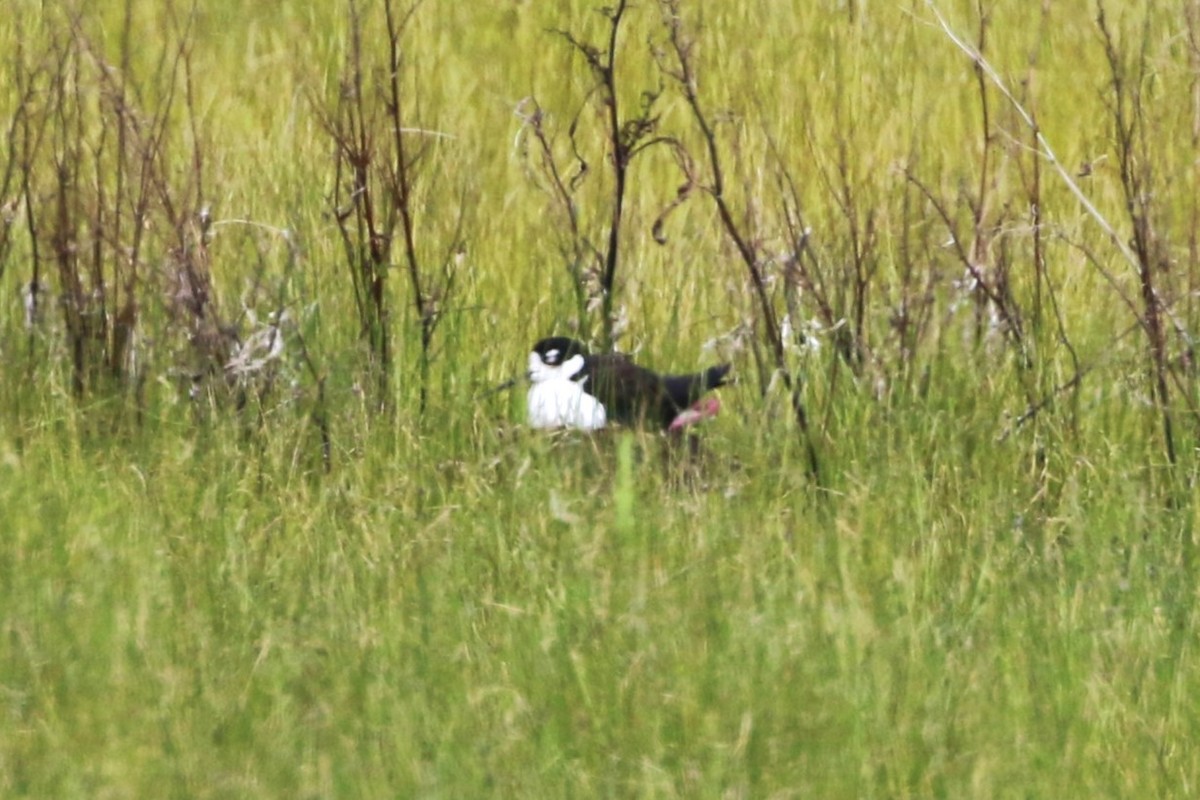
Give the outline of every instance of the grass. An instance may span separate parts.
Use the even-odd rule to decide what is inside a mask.
[[[323,483],[288,473],[285,447],[251,460],[224,441],[196,441],[185,427],[112,448],[48,434],[22,455],[6,452],[2,490],[10,534],[3,565],[6,649],[5,792],[35,796],[180,794],[185,795],[655,794],[996,795],[1044,792],[1069,796],[1182,792],[1197,764],[1182,743],[1195,727],[1191,584],[1173,540],[1191,521],[1149,504],[1139,478],[1107,466],[1081,468],[1065,482],[1055,520],[1035,521],[1020,464],[980,476],[978,458],[926,461],[927,441],[866,439],[837,461],[842,488],[832,500],[814,501],[800,465],[749,459],[736,470],[717,454],[690,486],[654,467],[660,442],[623,435],[615,441],[546,441],[522,434],[449,459],[366,455]],[[963,454],[974,444],[934,420],[919,426],[942,452]],[[713,452],[756,453],[735,431],[715,430],[706,441]]]
[[[311,104],[335,96],[347,26],[343,10],[283,2],[269,11],[208,2],[195,31],[196,100],[214,216],[287,228],[300,250],[294,263],[283,238],[240,223],[220,227],[212,245],[214,282],[224,310],[251,304],[262,318],[283,297],[323,379],[332,457],[325,472],[313,376],[295,360],[281,366],[279,388],[237,409],[217,391],[194,400],[171,375],[173,351],[148,349],[152,372],[140,402],[119,389],[74,398],[58,312],[32,337],[23,330],[18,286],[30,279],[31,242],[20,233],[0,264],[0,788],[5,797],[1186,797],[1200,780],[1195,552],[1197,496],[1189,382],[1174,396],[1182,456],[1168,462],[1143,337],[1119,333],[1137,322],[1138,277],[1045,169],[1049,286],[1059,307],[1036,318],[1024,193],[1032,163],[1023,129],[996,94],[991,209],[1011,208],[989,253],[1010,247],[1014,301],[1028,312],[1031,343],[1023,354],[999,337],[978,336],[942,220],[895,167],[915,169],[967,236],[983,145],[974,72],[922,9],[856,4],[795,9],[751,0],[697,9],[701,86],[712,112],[735,110],[722,129],[739,208],[769,218],[779,169],[794,170],[833,299],[841,304],[852,246],[841,183],[879,231],[866,325],[875,367],[855,375],[822,332],[820,349],[791,352],[817,436],[823,480],[816,484],[780,387],[760,391],[749,350],[733,350],[738,376],[693,457],[653,433],[541,436],[521,426],[522,397],[479,393],[520,368],[531,341],[569,326],[575,309],[551,211],[514,151],[516,101],[534,94],[562,126],[588,87],[586,71],[548,26],[600,37],[604,22],[587,4],[428,4],[407,37],[420,126],[454,135],[431,145],[418,222],[430,254],[453,228],[458,197],[469,202],[466,263],[454,307],[438,329],[427,413],[418,416],[418,324],[401,277],[390,281],[397,368],[387,415],[362,390],[365,354],[327,197],[333,162]],[[624,343],[654,366],[700,366],[702,345],[756,313],[740,264],[700,196],[674,214],[661,248],[647,234],[680,181],[666,152],[636,162],[618,287],[632,325]],[[992,5],[987,55],[1008,76],[1033,75],[1029,99],[1064,164],[1096,163],[1088,195],[1117,226],[1127,225],[1106,104],[1107,68],[1089,11],[1058,9],[1036,26],[1016,1]],[[1148,41],[1147,117],[1164,259],[1162,290],[1185,331],[1195,329],[1188,230],[1195,203],[1190,59],[1175,15],[1132,6],[1115,21],[1125,42]],[[624,38],[630,98],[657,78],[641,42],[660,33],[652,3],[636,9]],[[910,268],[930,293],[930,325],[905,349],[893,331]],[[29,12],[0,23],[0,58],[54,33],[54,17]],[[587,225],[603,224],[606,196],[600,175],[579,196]],[[164,31],[167,5],[133,4],[142,37]],[[662,122],[694,145],[686,107],[666,94]],[[99,40],[116,47],[119,19],[84,18]],[[979,22],[976,8],[943,8],[963,32]],[[1076,374],[1075,356],[1090,368],[1075,391],[1052,391]],[[7,131],[17,98],[0,92],[0,121]],[[1045,395],[1056,399],[1019,427],[1014,419]],[[601,166],[603,139],[584,140]]]

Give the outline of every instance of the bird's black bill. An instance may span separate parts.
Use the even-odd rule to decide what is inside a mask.
[[[518,383],[519,379],[515,377],[507,380],[500,384],[485,391],[480,394],[481,397],[487,397],[512,388]]]

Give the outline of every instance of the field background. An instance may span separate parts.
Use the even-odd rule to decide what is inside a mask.
[[[79,142],[99,142],[97,62],[122,63],[145,119],[167,107],[163,158],[189,220],[206,203],[216,224],[207,243],[214,307],[244,338],[283,308],[285,354],[236,388],[216,376],[191,383],[194,333],[175,331],[158,275],[171,260],[161,228],[146,224],[136,366],[77,388],[52,239],[28,225],[55,209],[55,123],[26,164],[30,187],[5,182],[0,297],[0,792],[4,797],[1187,797],[1200,782],[1195,540],[1199,420],[1190,333],[1199,330],[1200,4],[1119,3],[1105,22],[1129,80],[1117,88],[1092,3],[944,2],[938,10],[971,43],[987,17],[984,55],[1036,118],[1048,144],[1098,215],[1088,214],[995,85],[981,77],[922,2],[744,0],[683,5],[701,97],[717,126],[730,203],[766,253],[782,247],[780,176],[793,178],[821,282],[796,292],[785,359],[809,415],[806,436],[770,363],[761,374],[762,311],[710,198],[698,191],[668,218],[661,246],[650,228],[682,181],[667,149],[648,150],[631,169],[614,302],[628,324],[617,344],[651,366],[688,370],[730,357],[740,378],[691,453],[653,433],[537,437],[522,428],[523,391],[483,393],[521,370],[533,340],[582,325],[563,251],[563,225],[517,115],[536,97],[562,164],[570,165],[566,131],[594,80],[556,28],[599,43],[608,29],[594,2],[425,2],[403,35],[406,118],[426,149],[417,170],[417,247],[435,271],[452,243],[459,266],[422,379],[419,321],[402,268],[387,274],[393,373],[380,398],[331,204],[335,165],[321,110],[336,107],[350,38],[346,3],[204,1],[190,18],[191,116],[159,63],[178,43],[187,5],[133,1],[123,49],[123,7],[82,3],[75,28],[57,5],[20,0],[0,22],[0,164],[15,163],[24,109],[44,107],[48,77],[23,101],[20,75],[81,38]],[[661,84],[659,126],[700,156],[703,141],[676,87],[658,72],[650,49],[666,41],[658,4],[633,6],[622,23],[616,84],[626,109]],[[576,196],[583,225],[598,238],[612,209],[604,132],[594,103],[580,117],[579,139],[594,172]],[[362,3],[363,58],[376,80],[387,47],[379,3]],[[1007,309],[1022,312],[1019,338],[972,282],[953,244],[958,237]],[[44,318],[27,327],[21,298],[38,257],[47,287]],[[1122,183],[1121,113],[1134,120],[1129,172],[1143,179],[1133,207]],[[1149,270],[1117,246],[1134,238],[1133,208],[1149,222]],[[846,359],[817,305],[822,296],[861,349]],[[868,269],[859,325],[853,324],[855,264]],[[788,287],[771,272],[772,303],[782,315]],[[1156,315],[1166,329],[1157,358],[1149,331]],[[78,186],[113,180],[110,161]],[[202,152],[203,185],[186,182]]]

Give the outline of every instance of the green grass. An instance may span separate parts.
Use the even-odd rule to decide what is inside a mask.
[[[879,231],[867,331],[875,361],[856,377],[825,338],[821,350],[795,353],[821,462],[820,486],[778,386],[763,395],[745,350],[735,354],[739,383],[723,391],[724,414],[701,431],[696,455],[681,453],[662,436],[617,430],[597,436],[536,436],[521,425],[521,394],[479,396],[523,365],[528,344],[572,317],[571,285],[557,248],[556,218],[521,167],[512,110],[521,97],[536,94],[561,126],[587,90],[586,72],[547,26],[600,35],[603,19],[588,4],[428,3],[407,40],[422,126],[454,134],[431,149],[421,196],[422,249],[436,255],[454,224],[460,186],[468,201],[467,262],[453,309],[439,330],[428,409],[417,415],[418,333],[403,275],[390,281],[398,369],[388,398],[395,413],[382,415],[356,386],[363,378],[363,350],[336,229],[325,212],[331,165],[310,101],[334,96],[347,31],[340,4],[206,5],[195,36],[197,100],[215,218],[289,227],[301,256],[290,268],[281,238],[230,224],[213,240],[213,275],[223,308],[236,312],[243,297],[264,316],[279,291],[298,323],[325,382],[332,469],[323,470],[313,377],[295,362],[284,369],[286,384],[240,413],[218,392],[194,402],[168,374],[172,353],[152,349],[140,421],[128,392],[71,397],[68,359],[56,315],[33,339],[23,331],[18,285],[29,280],[30,243],[21,233],[0,272],[0,796],[69,797],[1190,797],[1199,782],[1194,420],[1174,393],[1179,463],[1169,465],[1152,403],[1144,338],[1119,293],[1139,297],[1134,275],[1067,192],[1044,170],[1048,258],[1063,327],[1047,312],[1032,326],[1029,366],[997,338],[977,342],[943,221],[919,202],[896,165],[909,164],[970,229],[966,206],[954,204],[961,185],[975,189],[983,137],[971,64],[928,24],[924,8],[754,1],[687,9],[702,22],[698,67],[709,108],[737,111],[720,132],[742,137],[741,172],[729,179],[739,208],[771,213],[778,165],[768,156],[767,135],[798,178],[815,245],[831,275],[849,267],[850,234],[837,197],[839,146],[849,154],[848,181]],[[724,334],[755,312],[737,257],[697,196],[672,217],[667,245],[647,234],[680,182],[667,153],[647,156],[634,170],[619,299],[632,321],[624,344],[655,366],[699,367],[705,340]],[[1018,79],[1037,54],[1034,85],[1040,124],[1065,164],[1098,163],[1086,192],[1116,225],[1126,225],[1105,104],[1107,70],[1089,11],[1054,8],[1045,31],[1027,19],[1026,3],[996,2],[989,31],[989,57]],[[1184,328],[1194,321],[1188,251],[1196,179],[1184,23],[1152,11],[1149,126],[1156,174],[1165,289]],[[1010,206],[1015,295],[1025,309],[1035,295],[1020,211],[1029,156],[1006,149],[992,190]],[[903,295],[905,252],[929,281],[933,322],[908,363],[889,323]],[[641,42],[661,34],[652,3],[638,8],[626,33],[629,102],[656,79]],[[30,12],[0,23],[0,58],[54,31],[53,16]],[[1030,421],[1003,436],[1029,403],[1074,374],[1064,339],[1095,369]],[[583,191],[582,213],[595,226],[608,212],[601,176]],[[162,8],[136,2],[137,28],[148,43],[164,27]],[[698,146],[684,107],[664,95],[664,123]],[[1029,138],[998,96],[988,96],[1009,141]],[[1126,41],[1139,42],[1141,11],[1116,20]],[[115,49],[119,19],[85,19]],[[966,3],[945,9],[962,31],[978,22]],[[265,263],[268,301],[252,293],[257,263]],[[1084,244],[1115,277],[1114,286],[1074,244]],[[0,93],[5,131],[17,99]]]
[[[824,501],[813,497],[796,454],[764,454],[728,416],[706,435],[706,460],[685,477],[660,469],[660,441],[632,436],[551,442],[521,433],[428,449],[384,444],[321,481],[289,470],[287,443],[272,443],[258,455],[182,426],[103,448],[69,433],[41,433],[19,454],[6,450],[0,492],[9,532],[1,568],[5,617],[5,792],[28,796],[435,795],[515,794],[782,795],[1128,795],[1183,793],[1198,764],[1184,744],[1196,729],[1192,577],[1179,560],[1179,532],[1191,530],[1190,513],[1156,509],[1140,478],[1113,465],[1137,460],[1109,445],[1109,462],[1069,471],[1053,509],[1037,513],[1031,479],[1013,449],[970,458],[971,438],[934,419],[910,424],[907,433],[856,436],[831,463],[838,489]]]

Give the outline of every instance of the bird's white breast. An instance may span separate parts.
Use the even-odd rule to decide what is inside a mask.
[[[529,425],[536,429],[559,428],[565,427],[586,430],[597,430],[605,427],[607,419],[604,407],[594,396],[587,394],[579,383],[567,379],[555,378],[534,383],[528,392],[527,399]]]

